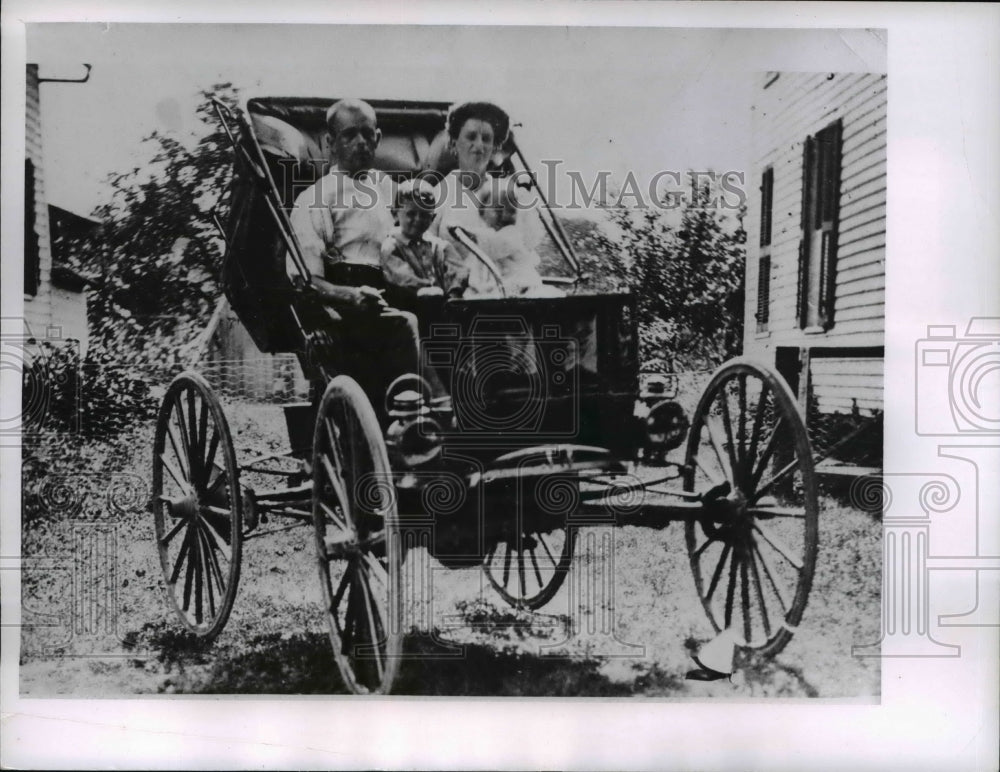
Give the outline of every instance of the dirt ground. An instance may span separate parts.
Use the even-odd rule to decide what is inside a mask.
[[[785,650],[772,660],[740,657],[732,680],[698,681],[685,677],[695,666],[690,653],[713,635],[697,597],[679,523],[660,530],[632,527],[584,529],[568,581],[549,604],[535,614],[509,609],[477,569],[447,570],[420,551],[410,554],[404,572],[427,572],[433,588],[410,611],[414,629],[404,642],[405,659],[394,692],[415,695],[518,695],[741,699],[766,697],[879,698],[879,659],[852,657],[852,646],[879,641],[881,522],[870,514],[845,506],[844,499],[827,490],[821,498],[819,559],[810,600],[799,629]],[[54,459],[40,491],[28,491],[25,508],[20,689],[23,696],[109,697],[144,694],[344,694],[320,611],[320,589],[313,562],[310,530],[299,526],[245,543],[242,576],[230,622],[216,641],[207,646],[183,632],[165,598],[150,515],[143,509],[149,486],[152,424],[111,445],[91,447],[73,468]],[[285,442],[280,409],[245,405],[226,408],[239,454],[245,457]],[[610,545],[613,569],[604,576],[593,555],[602,544]],[[54,493],[53,478],[65,482],[62,498]],[[90,560],[81,559],[80,545],[90,545]]]

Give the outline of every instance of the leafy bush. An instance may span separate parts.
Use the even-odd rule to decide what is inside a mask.
[[[658,208],[605,210],[606,220],[601,224],[581,220],[563,222],[579,254],[584,272],[591,274],[588,287],[598,291],[629,290],[636,296],[640,329],[640,354],[645,368],[669,370],[710,369],[741,352],[742,336],[745,241],[741,209],[734,216],[710,204],[716,194],[706,186],[695,192],[691,201],[678,211]]]
[[[22,413],[25,423],[25,431],[29,436],[37,431],[52,431],[89,437],[115,437],[139,420],[148,419],[155,414],[156,402],[151,396],[149,382],[143,375],[122,364],[119,352],[110,350],[103,344],[91,345],[82,360],[77,346],[42,343],[33,352],[22,373]]]

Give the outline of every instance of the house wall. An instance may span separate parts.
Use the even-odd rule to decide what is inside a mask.
[[[748,184],[746,292],[744,353],[775,363],[777,348],[869,347],[864,356],[842,356],[811,360],[807,381],[822,410],[881,409],[882,358],[870,356],[874,347],[884,346],[886,158],[886,77],[878,74],[779,73],[761,75],[753,108],[754,164]],[[804,140],[839,118],[843,123],[834,324],[827,332],[805,333],[799,326],[797,307],[799,245],[801,226]],[[774,171],[769,319],[767,332],[757,332],[756,311],[761,197],[758,188],[763,170],[770,165]]]
[[[34,164],[34,198],[35,230],[38,244],[40,271],[39,284],[35,295],[24,295],[24,316],[27,328],[37,338],[57,336],[63,340],[74,339],[80,341],[81,355],[85,354],[88,338],[86,294],[54,286],[52,282],[53,257],[51,244],[49,210],[45,193],[41,119],[38,76],[38,65],[28,63],[26,71],[26,156]]]
[[[35,167],[34,194],[35,232],[38,238],[40,270],[40,280],[36,295],[24,295],[24,314],[26,323],[33,334],[41,337],[52,323],[51,270],[52,259],[49,232],[48,209],[45,198],[38,75],[38,67],[34,64],[27,64],[27,72],[25,153]]]

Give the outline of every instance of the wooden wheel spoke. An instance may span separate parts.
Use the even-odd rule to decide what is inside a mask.
[[[509,583],[511,555],[510,543],[505,543],[504,563],[503,570],[503,585],[506,589]]]
[[[377,631],[378,626],[372,601],[371,586],[363,568],[359,568],[359,575],[364,586],[362,591],[372,651],[380,683],[384,677],[384,666],[382,662],[380,646],[382,642],[381,637]]]
[[[321,463],[330,485],[334,490],[334,495],[338,500],[344,512],[344,518],[340,519],[349,529],[357,526],[353,511],[352,502],[349,498],[343,483],[343,478],[337,474],[328,454],[323,454]]]
[[[741,483],[745,474],[745,470],[747,461],[746,434],[747,396],[747,376],[745,373],[738,376],[738,409],[739,417],[737,428],[738,449],[737,454],[737,467],[734,472],[737,484]]]
[[[183,492],[186,493],[190,490],[190,486],[187,481],[181,473],[166,457],[165,453],[160,453],[160,459],[164,467],[167,471],[169,475]]]
[[[708,539],[698,547],[692,554],[692,559],[698,559],[701,555],[711,544],[715,543],[715,540]]]
[[[164,537],[160,540],[160,544],[164,546],[168,545],[184,526],[188,524],[189,521],[185,519],[179,519],[178,521]]]
[[[747,557],[752,571],[755,591],[760,605],[761,617],[765,635],[769,638],[771,634],[771,629],[767,607],[762,588],[759,569],[753,551],[756,545],[751,543]]]
[[[348,657],[352,651],[359,607],[357,581],[353,579],[347,584],[348,590],[346,604],[344,613],[343,628],[337,623],[341,640],[341,653]],[[347,569],[353,574],[356,569],[353,565]]]
[[[790,607],[790,602],[787,597],[786,592],[779,584],[776,577],[776,573],[768,558],[763,554],[755,542],[753,548],[754,552],[759,560],[766,576],[782,607],[783,614],[787,614]]]
[[[192,475],[196,475],[196,470],[194,464],[197,460],[200,469],[202,456],[201,456],[199,436],[195,406],[195,393],[194,389],[189,389],[185,392],[187,399],[187,412],[189,436],[191,444]]]
[[[329,520],[333,521],[332,524],[336,526],[341,530],[353,536],[354,530],[346,520],[332,508],[324,502],[320,501],[319,506]]]
[[[732,423],[729,407],[729,400],[727,390],[724,388],[720,390],[718,400],[720,404],[724,431],[726,440],[725,447],[731,472],[729,479],[735,486],[737,478],[739,467],[734,439]]]
[[[203,471],[203,479],[199,483],[204,487],[208,486],[210,472],[214,467],[214,462],[220,438],[218,433],[213,426],[212,438],[205,456]]]
[[[198,422],[197,449],[199,461],[203,470],[206,466],[206,449],[208,438],[208,418],[209,406],[207,400],[201,399],[200,402],[201,407]]]
[[[758,488],[753,495],[750,503],[755,503],[779,482],[798,467],[800,462],[798,458],[795,458],[785,466],[765,483]]]
[[[339,607],[340,603],[343,598],[344,593],[347,589],[350,582],[351,566],[346,566],[337,588],[331,599],[331,607],[330,611],[336,616],[336,612]]]
[[[195,567],[194,574],[195,618],[197,623],[201,624],[203,620],[203,587],[205,578],[204,573],[205,568],[202,542],[197,525],[195,523],[195,534],[192,552],[193,561]]]
[[[766,382],[762,382],[762,386],[756,407],[749,445],[745,460],[745,473],[750,474],[752,466],[757,456],[757,451],[763,426],[763,419],[766,412],[770,391]]]
[[[737,569],[737,564],[739,557],[738,551],[735,548],[732,553],[732,559],[730,563],[729,577],[725,603],[725,614],[724,618],[725,622],[724,628],[729,628],[732,623],[732,614],[735,595],[735,589]]]
[[[213,524],[208,520],[202,517],[201,522],[204,527],[206,535],[210,537],[216,548],[226,559],[228,564],[232,562],[232,555],[230,547],[223,535],[217,531]]]
[[[216,579],[216,583],[221,592],[224,592],[225,584],[222,574],[221,567],[218,560],[218,549],[214,541],[213,537],[209,535],[207,526],[199,529],[199,533],[203,541],[206,556],[208,560],[211,576]]]
[[[742,608],[744,635],[744,641],[749,643],[752,639],[750,608],[750,591],[747,561],[747,557],[741,548],[740,552],[743,557],[740,562],[741,607]]]
[[[716,589],[731,549],[731,545],[725,542],[721,556],[711,578],[709,587],[705,596],[705,601],[710,601]]]
[[[776,448],[777,440],[779,436],[779,429],[783,419],[779,417],[774,426],[754,469],[751,479],[747,485],[747,491],[754,491],[770,460]]]
[[[769,529],[758,523],[754,523],[753,527],[769,545],[777,551],[788,562],[800,572],[803,567],[802,561],[793,555],[793,550],[786,545],[780,538]]]
[[[723,448],[713,421],[706,415],[705,424],[710,440],[711,445],[718,460],[720,467],[723,471],[724,481],[733,482],[731,467],[727,469],[726,458],[726,452]]]
[[[534,571],[539,587],[543,587],[545,586],[540,569],[534,547],[532,547],[529,552]]]
[[[526,597],[525,580],[525,561],[523,543],[518,552],[518,578],[520,593],[520,597],[522,598]]]
[[[183,602],[182,611],[188,611],[190,605],[192,584],[195,562],[193,554],[195,548],[194,541],[194,536],[192,535],[186,567],[183,591]],[[194,527],[192,525],[192,533]]]
[[[700,456],[695,459],[696,464],[709,479],[712,482],[713,486],[718,486],[726,482],[725,477],[720,477],[715,470],[712,470],[706,467]]]
[[[176,422],[180,433],[181,443],[185,457],[190,461],[193,454],[190,436],[188,434],[186,418],[183,409],[183,404],[179,394],[174,403],[174,409],[173,413],[176,417]],[[189,471],[193,473],[193,469],[189,467]]]
[[[750,514],[759,519],[770,519],[783,518],[804,519],[806,515],[805,507],[770,507],[750,506],[747,511]]]
[[[226,471],[217,466],[213,465],[207,472],[205,476],[207,481],[204,495],[207,497],[212,495],[217,492],[221,485],[225,483],[228,484],[228,475]]]
[[[543,535],[539,533],[538,535],[538,539],[542,546],[547,556],[551,562],[554,567],[558,567],[558,562],[551,551]],[[569,538],[568,532],[566,537]]]
[[[191,536],[191,530],[189,526],[186,532],[172,570],[169,582],[170,585],[175,585],[178,578],[188,552],[190,548]]]
[[[187,457],[181,451],[181,442],[176,436],[172,424],[168,421],[166,425],[166,433],[176,458],[177,458],[186,479],[190,481],[190,470]]]

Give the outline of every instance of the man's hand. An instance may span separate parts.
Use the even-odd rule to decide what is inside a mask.
[[[444,295],[444,291],[438,286],[427,286],[425,287],[420,287],[417,291],[417,297],[440,297]]]
[[[353,288],[351,300],[351,304],[356,310],[370,312],[379,311],[387,307],[387,304],[383,297],[383,292],[368,286],[360,286],[362,287]]]

